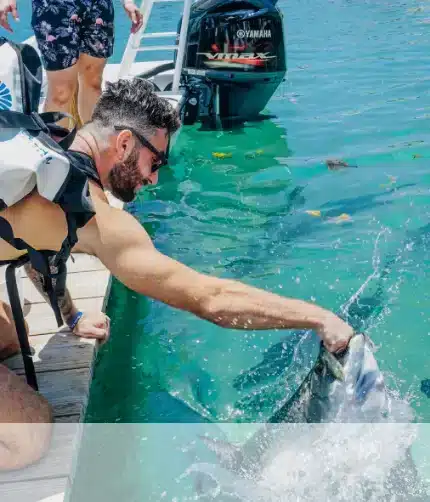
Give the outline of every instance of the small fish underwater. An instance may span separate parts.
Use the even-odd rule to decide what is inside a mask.
[[[205,434],[199,438],[218,459],[215,463],[194,463],[184,475],[191,478],[196,494],[192,500],[226,502],[348,502],[422,502],[430,500],[427,488],[420,480],[409,449],[416,438],[417,431],[412,411],[408,403],[397,397],[387,387],[374,355],[375,346],[367,335],[357,334],[352,337],[347,349],[340,356],[329,353],[321,343],[318,357],[312,369],[292,398],[277,410],[265,424],[240,446]]]

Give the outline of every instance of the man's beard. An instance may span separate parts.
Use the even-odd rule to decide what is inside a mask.
[[[123,162],[115,164],[115,165],[109,174],[109,184],[111,189],[112,195],[124,202],[130,202],[135,198],[137,187],[141,185],[146,185],[150,182],[144,178],[141,173],[138,166],[139,152],[136,146],[132,151],[127,159]]]

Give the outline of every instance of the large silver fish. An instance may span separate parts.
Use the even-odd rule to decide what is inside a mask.
[[[359,334],[352,337],[347,349],[343,354],[336,356],[329,352],[321,345],[319,356],[314,366],[294,396],[269,420],[273,423],[284,422],[290,423],[303,422],[311,423],[332,422],[350,423],[377,422],[409,422],[412,418],[411,410],[406,403],[395,399],[385,386],[384,379],[374,356],[374,345],[369,337],[363,334]]]
[[[377,502],[416,502],[430,499],[418,477],[410,452],[410,447],[415,438],[416,430],[409,404],[397,398],[387,388],[374,356],[374,345],[368,337],[358,333],[352,338],[346,351],[338,356],[331,354],[321,345],[319,356],[312,370],[292,398],[274,414],[266,424],[241,446],[209,437],[201,438],[218,457],[218,463],[195,463],[186,473],[194,477],[198,500],[265,502],[324,502]]]

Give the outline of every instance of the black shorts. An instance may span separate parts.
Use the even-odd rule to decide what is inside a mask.
[[[81,52],[97,58],[108,58],[113,54],[114,36],[114,13],[113,0],[32,0],[32,27],[34,31],[44,66],[47,71],[53,71],[65,69],[75,65]]]

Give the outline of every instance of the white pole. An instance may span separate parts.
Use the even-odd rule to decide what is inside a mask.
[[[188,28],[192,0],[185,0],[179,41],[177,54],[177,58],[175,66],[173,82],[172,88],[172,92],[177,93],[179,88],[179,83],[182,70],[185,51]]]

